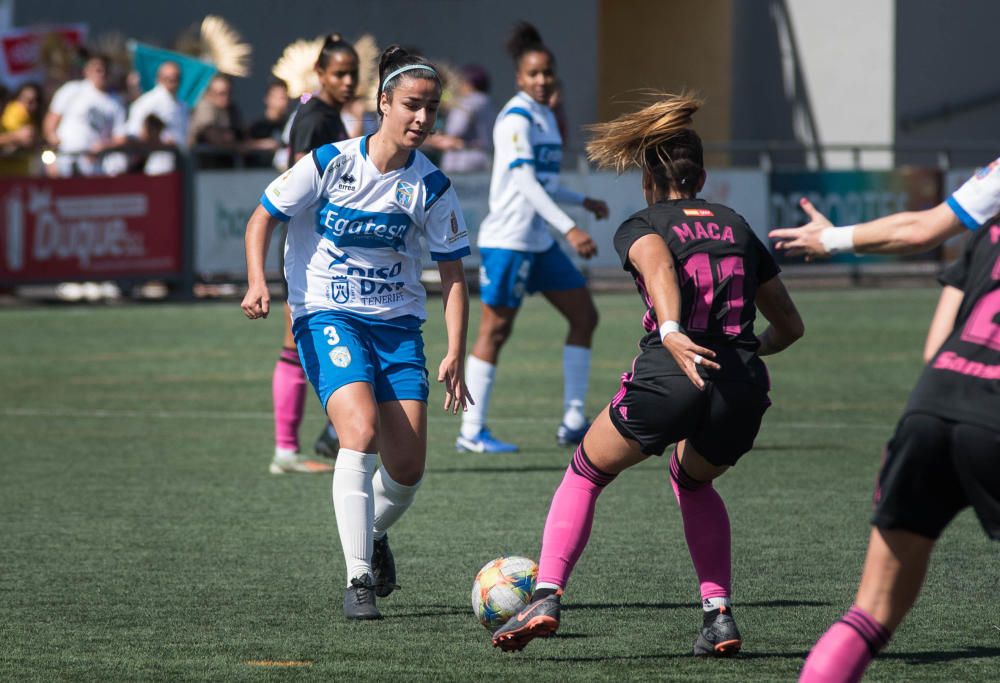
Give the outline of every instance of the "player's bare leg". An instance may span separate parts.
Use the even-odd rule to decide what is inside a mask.
[[[465,379],[473,402],[463,414],[461,431],[456,441],[456,449],[460,451],[488,453],[506,453],[515,452],[519,449],[515,444],[502,441],[493,436],[487,425],[487,417],[500,351],[512,333],[515,320],[519,309],[510,307],[496,307],[481,303],[481,314],[478,335],[466,363]]]
[[[648,457],[641,452],[638,444],[622,437],[611,421],[605,407],[574,454],[573,459],[553,497],[544,531],[536,588],[529,605],[494,633],[493,645],[507,651],[521,650],[534,638],[547,636],[556,632],[560,623],[560,599],[571,572],[589,540],[597,499],[601,491],[622,471]]]
[[[589,381],[592,338],[598,323],[598,312],[588,289],[581,287],[569,290],[542,292],[546,298],[568,322],[569,327],[563,351],[564,389],[564,414],[556,435],[557,441],[562,447],[579,444],[590,425],[583,410]]]
[[[827,683],[837,681],[859,681],[876,653],[884,647],[915,601],[921,589],[935,540],[907,531],[873,528],[866,557],[861,581],[854,604],[850,611],[830,628],[813,647],[805,663],[800,679],[804,683]]]
[[[373,544],[372,567],[376,595],[381,598],[386,597],[397,587],[394,557],[389,547],[387,531],[410,507],[419,488],[425,467],[427,434],[426,403],[414,400],[379,403],[379,447],[382,463],[373,480],[374,498]]]

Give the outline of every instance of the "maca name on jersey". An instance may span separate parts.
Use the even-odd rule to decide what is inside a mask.
[[[332,203],[328,203],[318,211],[319,224],[317,231],[339,247],[390,248],[399,251],[403,245],[406,234],[412,223],[410,216],[404,213],[385,213],[341,207]]]
[[[672,230],[684,244],[689,240],[696,240],[709,239],[721,241],[726,241],[735,244],[733,229],[729,226],[720,227],[717,223],[711,222],[704,224],[699,221],[694,221],[693,227],[686,223],[672,226]]]

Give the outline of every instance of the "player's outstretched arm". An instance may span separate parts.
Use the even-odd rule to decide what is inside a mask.
[[[799,228],[779,228],[771,231],[768,236],[775,241],[775,248],[793,256],[803,256],[808,260],[827,257],[835,253],[850,252],[863,253],[900,254],[919,253],[933,248],[952,236],[962,233],[966,228],[952,209],[945,203],[924,211],[902,212],[853,226],[836,227],[806,199],[802,198],[799,203],[811,220]]]
[[[469,300],[462,259],[437,262],[441,280],[446,329],[448,342],[446,354],[439,367],[437,381],[444,384],[445,394],[444,409],[454,414],[467,409],[468,404],[473,403],[464,379],[464,361],[466,354],[466,343],[468,324]]]
[[[709,369],[719,370],[720,366],[711,359],[716,355],[714,351],[696,344],[681,330],[678,322],[681,311],[681,295],[676,272],[673,265],[673,258],[661,236],[654,234],[647,234],[636,240],[629,249],[628,256],[630,261],[643,278],[660,324],[660,335],[663,344],[692,383],[699,389],[704,389],[704,382],[697,370],[697,364]]]
[[[760,344],[757,352],[760,357],[780,352],[802,337],[805,331],[804,323],[795,305],[780,278],[776,276],[759,286],[757,292],[755,303],[758,309],[770,325],[757,337]]]
[[[269,312],[269,295],[264,268],[265,259],[272,232],[278,221],[269,214],[263,206],[258,205],[247,224],[245,239],[245,245],[248,279],[248,289],[241,306],[246,316],[250,319],[266,318]]]

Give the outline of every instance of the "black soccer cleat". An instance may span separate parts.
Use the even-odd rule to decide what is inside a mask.
[[[396,572],[394,558],[388,543],[388,535],[379,540],[374,540],[373,551],[371,562],[375,595],[380,598],[384,598],[388,596],[399,587],[396,583]]]
[[[373,620],[383,618],[375,603],[374,583],[370,575],[366,574],[359,578],[352,578],[350,586],[346,588],[343,606],[345,617],[352,620]]]
[[[715,610],[705,612],[703,625],[694,644],[693,652],[694,656],[703,657],[729,657],[734,655],[741,649],[742,641],[741,636],[731,612],[731,608],[721,607]]]
[[[518,651],[522,649],[534,638],[551,636],[558,630],[560,622],[560,603],[561,591],[533,601],[516,614],[494,633],[492,641],[494,646],[506,651]]]

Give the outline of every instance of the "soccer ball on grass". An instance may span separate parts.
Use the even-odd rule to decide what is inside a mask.
[[[538,568],[535,562],[528,558],[517,556],[503,556],[489,562],[480,569],[473,585],[471,598],[473,611],[478,619],[492,634],[520,610],[528,604],[535,587]]]

